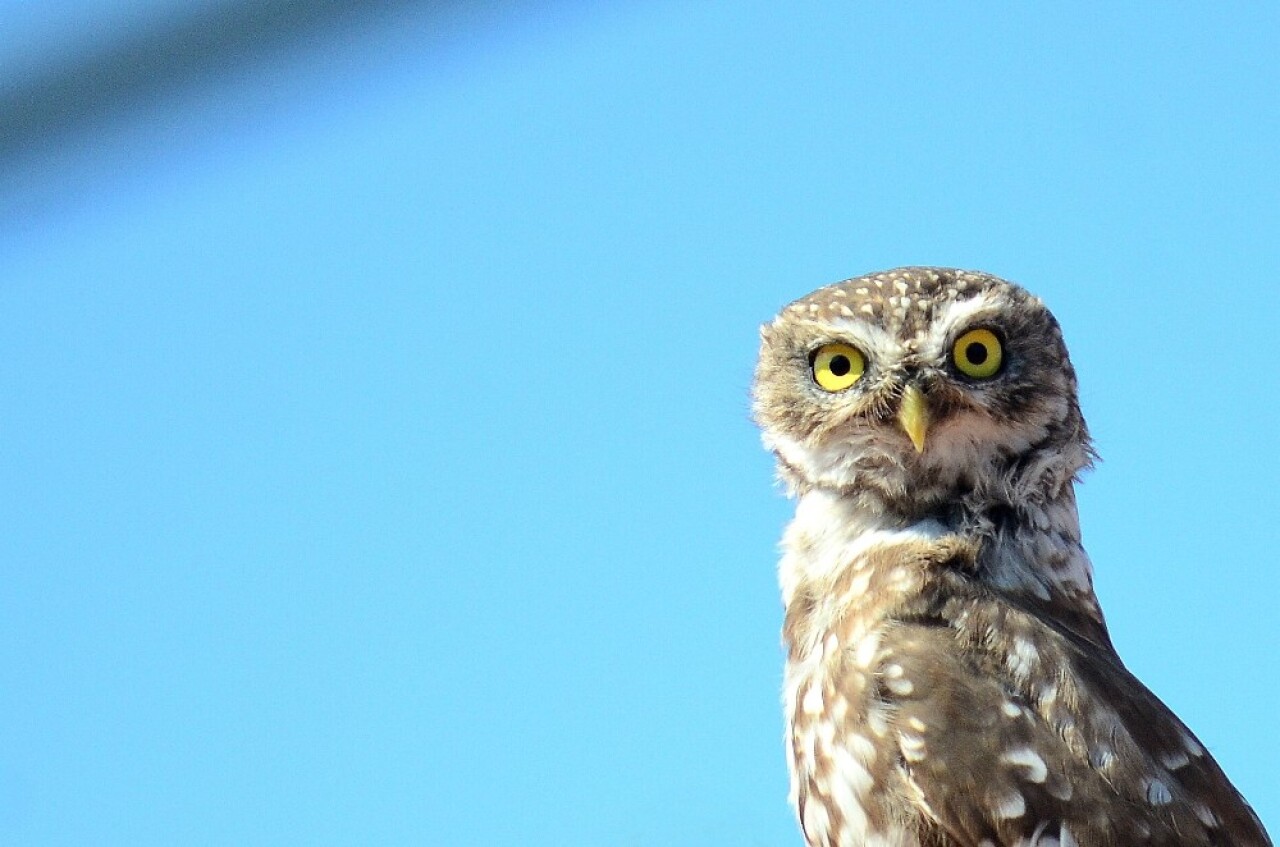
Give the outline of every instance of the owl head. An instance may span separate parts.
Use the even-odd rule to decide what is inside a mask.
[[[1040,300],[1016,285],[987,274],[946,268],[908,267],[865,276],[824,287],[793,303],[761,330],[762,343],[754,384],[754,413],[767,445],[777,457],[780,476],[795,492],[820,487],[875,500],[906,516],[922,516],[959,502],[1017,507],[1021,500],[1056,496],[1093,458],[1087,430],[1079,409],[1075,375],[1056,320]]]

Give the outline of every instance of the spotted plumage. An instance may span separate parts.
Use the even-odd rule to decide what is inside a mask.
[[[1092,585],[1092,570],[1080,538],[1073,482],[1094,458],[1077,399],[1076,379],[1057,323],[1039,299],[991,275],[940,268],[904,268],[827,286],[788,306],[763,332],[754,392],[755,416],[798,509],[783,539],[780,579],[784,604],[786,746],[794,808],[810,847],[1101,847],[1113,845],[1266,847],[1271,844],[1259,821],[1194,735],[1123,666],[1111,643]]]

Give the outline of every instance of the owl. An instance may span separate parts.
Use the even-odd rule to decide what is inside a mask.
[[[786,749],[794,810],[810,847],[1161,847],[1203,845],[1258,847],[1272,844],[1255,814],[1192,732],[1124,666],[1114,649],[1092,585],[1091,563],[1082,545],[1073,483],[1095,458],[1077,397],[1076,377],[1057,322],[1040,300],[1016,285],[981,272],[911,266],[824,287],[790,305],[764,328],[753,393],[753,412],[797,510],[783,537],[779,575],[784,609]]]

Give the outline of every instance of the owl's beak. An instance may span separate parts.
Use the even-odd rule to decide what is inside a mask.
[[[926,435],[930,421],[927,401],[924,394],[913,382],[907,385],[903,393],[898,413],[898,420],[915,447],[917,453],[922,453],[925,446]]]

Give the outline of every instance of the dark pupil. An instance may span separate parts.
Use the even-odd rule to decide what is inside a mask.
[[[985,346],[978,342],[972,342],[966,347],[965,352],[966,357],[969,362],[975,365],[981,365],[988,359],[988,352]]]
[[[836,376],[843,376],[848,374],[851,370],[851,364],[846,355],[836,355],[830,360],[829,368],[832,374]]]

